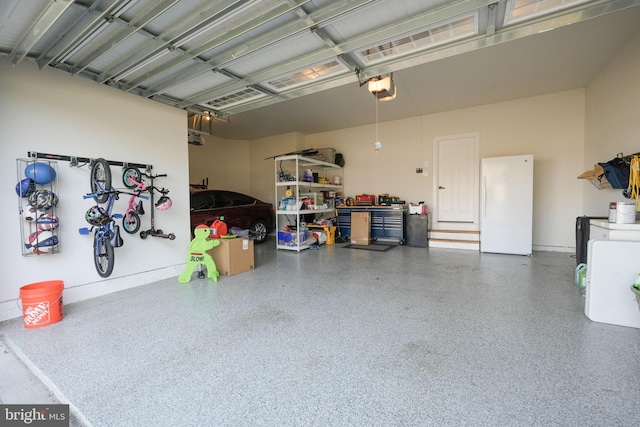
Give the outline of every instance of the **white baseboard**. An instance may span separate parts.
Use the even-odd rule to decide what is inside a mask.
[[[429,240],[429,248],[440,248],[459,249],[468,250],[479,251],[479,243],[474,242],[472,243],[463,242],[447,241]]]
[[[576,249],[577,248],[573,247],[556,246],[542,245],[534,245],[532,250],[540,251],[557,252],[561,252],[574,253],[575,255]]]
[[[184,269],[185,264],[177,265],[131,275],[82,284],[71,287],[65,287],[63,293],[63,298],[64,304],[68,304],[93,298],[166,279],[173,277],[177,278]],[[20,297],[16,299],[0,302],[0,322],[11,319],[22,317],[23,315],[20,303]]]

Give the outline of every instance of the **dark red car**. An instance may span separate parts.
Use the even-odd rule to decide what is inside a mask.
[[[244,194],[222,190],[204,190],[191,193],[190,200],[190,212],[191,232],[200,224],[210,225],[217,219],[223,218],[228,227],[237,227],[243,230],[249,230],[250,237],[257,243],[262,243],[275,228],[275,215],[273,205]]]

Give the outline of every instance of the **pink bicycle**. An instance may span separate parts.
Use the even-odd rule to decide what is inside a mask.
[[[135,186],[131,189],[135,190],[129,199],[127,208],[123,216],[122,221],[123,227],[126,232],[130,234],[134,234],[138,232],[141,226],[141,220],[140,216],[145,213],[142,201],[141,199],[136,202],[136,198],[149,200],[149,197],[141,194],[143,192],[147,190],[147,186],[141,182],[135,182]],[[132,184],[133,179],[129,176],[128,181]]]
[[[150,193],[151,213],[151,228],[140,232],[140,237],[145,240],[147,236],[166,238],[171,240],[175,239],[175,233],[163,233],[163,231],[155,228],[154,207],[159,210],[164,210],[169,209],[172,205],[172,201],[168,196],[169,190],[167,189],[154,186],[154,179],[160,177],[166,177],[166,174],[154,175],[148,172],[144,172],[144,177],[150,179],[150,185],[145,184],[143,180],[143,175],[140,170],[134,167],[129,167],[124,170],[123,175],[123,183],[127,188],[135,190],[139,197],[148,199],[149,197],[139,195],[141,192],[146,191]],[[140,226],[140,217],[138,213],[138,206],[142,208],[142,201],[135,205],[134,201],[135,197],[132,197],[129,202],[129,207],[123,219],[123,225],[126,231],[133,234],[139,230]],[[154,193],[159,193],[161,196],[159,200],[154,203]],[[131,225],[132,232],[127,229],[127,225]],[[128,216],[131,220],[126,220]]]

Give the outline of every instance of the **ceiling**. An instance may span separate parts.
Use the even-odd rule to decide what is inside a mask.
[[[83,0],[0,0],[0,53],[16,65],[23,61],[35,61],[40,68],[50,67],[188,111],[192,117],[188,122],[201,132],[228,139],[252,139],[291,132],[307,134],[373,123],[376,119],[376,101],[380,121],[391,120],[585,87],[640,28],[640,0],[428,0]],[[393,101],[380,102],[366,89],[369,79],[391,75],[398,95]]]

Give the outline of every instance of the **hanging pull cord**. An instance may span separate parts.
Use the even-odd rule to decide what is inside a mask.
[[[630,197],[635,199],[636,203],[636,211],[640,211],[640,156],[634,155],[630,163],[630,172],[629,183]]]
[[[378,125],[379,121],[378,114],[378,101],[374,96],[376,108],[376,142],[379,142],[379,136]]]

